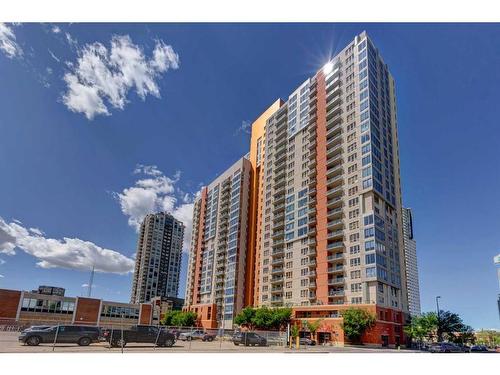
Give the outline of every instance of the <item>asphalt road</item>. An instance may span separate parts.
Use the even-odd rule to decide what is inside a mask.
[[[169,348],[165,348],[155,347],[149,344],[136,344],[130,343],[123,349],[124,353],[131,352],[156,352],[160,353],[177,352],[192,352],[257,353],[345,353],[374,353],[381,352],[402,353],[415,352],[410,350],[401,350],[381,348],[357,347],[312,346],[304,346],[299,349],[291,349],[280,346],[258,347],[253,347],[235,346],[231,341],[216,341],[211,342],[191,341],[177,341],[173,347]],[[74,352],[91,353],[121,353],[121,348],[109,348],[108,343],[96,343],[86,347],[81,347],[75,344],[57,344],[54,349],[51,344],[41,344],[35,347],[24,345],[18,341],[18,332],[0,332],[0,353],[18,353],[65,352],[76,353]]]

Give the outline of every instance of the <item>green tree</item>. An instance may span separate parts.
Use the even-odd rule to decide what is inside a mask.
[[[500,333],[499,331],[491,330],[482,330],[477,332],[476,332],[475,336],[478,343],[483,345],[487,345],[488,346],[493,347],[497,345],[500,345]]]
[[[164,316],[160,323],[160,324],[168,326],[172,326],[173,325],[172,321],[174,317],[175,316],[181,312],[182,311],[178,311],[174,310],[175,311],[168,311]]]
[[[288,324],[291,320],[292,313],[292,309],[290,308],[274,308],[276,309],[272,309],[270,325],[272,329],[276,329],[281,330],[285,329]]]
[[[406,326],[404,329],[406,335],[413,339],[416,339],[419,343],[421,345],[424,339],[428,339],[432,337],[432,334],[436,331],[438,323],[438,319],[436,314],[432,312],[428,313],[425,313],[419,316],[412,317],[410,325]]]
[[[472,327],[468,325],[463,325],[462,330],[457,333],[454,336],[453,340],[455,343],[462,344],[474,344],[476,340],[475,332],[474,331]]]
[[[245,307],[239,314],[238,313],[234,319],[234,323],[240,326],[245,325],[249,327],[251,329],[253,329],[253,320],[255,316],[256,309],[255,309],[251,307]]]
[[[344,331],[345,336],[352,342],[359,343],[363,334],[366,330],[371,328],[375,323],[376,317],[365,310],[354,308],[350,308],[342,313],[343,321],[341,326]]]
[[[439,313],[437,331],[437,337],[439,342],[443,341],[443,338],[447,338],[449,340],[453,340],[455,334],[463,331],[465,326],[462,320],[458,314],[449,311],[445,311],[441,310]]]
[[[316,340],[316,333],[317,331],[320,327],[322,323],[322,321],[323,320],[319,319],[315,321],[305,321],[304,324],[311,334],[313,340]]]
[[[291,308],[272,308],[264,307],[258,308],[246,307],[234,318],[234,323],[238,325],[245,325],[252,329],[276,329],[280,330],[284,329],[291,320],[292,310]]]
[[[197,313],[190,311],[182,312],[184,311],[169,311],[164,317],[162,321],[163,325],[171,326],[190,327],[195,326],[197,322]]]

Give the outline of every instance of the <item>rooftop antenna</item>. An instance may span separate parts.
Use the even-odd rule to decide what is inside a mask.
[[[93,282],[95,270],[95,265],[93,265],[90,276],[90,278],[88,286],[88,293],[87,297],[91,297]]]

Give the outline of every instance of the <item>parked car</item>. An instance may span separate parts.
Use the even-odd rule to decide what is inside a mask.
[[[197,340],[206,341],[212,341],[215,339],[216,335],[207,333],[206,331],[202,330],[192,330],[194,331],[180,333],[179,338],[180,340],[185,341]]]
[[[462,352],[462,350],[459,346],[452,343],[449,343],[444,342],[440,343],[432,344],[429,350],[432,353],[458,353]]]
[[[47,328],[43,326],[41,329],[32,327],[32,329],[22,332],[18,339],[21,342],[30,346],[36,346],[42,343],[53,343],[54,341],[57,343],[74,343],[83,346],[87,346],[94,342],[98,342],[101,335],[100,327],[69,325],[61,325]]]
[[[130,329],[123,330],[119,329],[115,330],[107,329],[102,332],[106,342],[109,342],[112,347],[123,347],[128,343],[149,343],[164,347],[172,347],[176,341],[175,335],[166,330],[155,326],[141,325],[131,326]]]
[[[238,332],[233,335],[232,340],[235,346],[241,345],[250,346],[267,346],[267,339],[253,332]]]
[[[305,337],[301,337],[299,340],[299,344],[302,345],[307,345],[312,346],[316,345],[316,341],[311,339],[312,338]]]
[[[44,330],[50,328],[54,327],[53,326],[47,325],[34,325],[36,326],[31,326],[23,330],[22,332],[27,332],[35,330]]]
[[[475,345],[471,347],[471,352],[488,352],[488,348],[484,345]]]
[[[458,345],[460,348],[462,352],[466,353],[470,353],[471,351],[471,347],[467,346],[469,345],[462,344],[458,344]]]

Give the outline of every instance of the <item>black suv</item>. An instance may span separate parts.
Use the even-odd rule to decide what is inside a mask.
[[[98,342],[101,335],[99,327],[91,326],[61,325],[48,328],[36,329],[28,330],[21,333],[18,339],[21,342],[30,346],[36,346],[42,343],[68,343],[74,343],[83,346],[87,346],[94,342]]]
[[[267,346],[267,339],[253,332],[238,332],[234,334],[232,340],[235,346],[241,345],[250,346]]]
[[[124,330],[118,329],[114,330],[108,329],[103,330],[103,336],[105,340],[110,343],[112,347],[123,347],[128,343],[148,343],[163,347],[171,347],[176,343],[176,338],[174,334],[165,330],[165,329],[154,326],[140,325],[130,327],[132,328]]]

